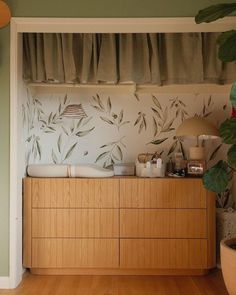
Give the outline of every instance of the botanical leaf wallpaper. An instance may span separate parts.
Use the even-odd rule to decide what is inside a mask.
[[[199,115],[207,118],[218,126],[230,113],[230,105],[227,94],[159,94],[155,93],[130,95],[118,94],[109,95],[96,93],[92,95],[84,94],[78,94],[67,92],[54,93],[44,92],[33,95],[29,89],[22,105],[22,114],[24,130],[25,154],[25,163],[69,163],[73,164],[84,163],[94,163],[106,167],[114,163],[125,162],[133,162],[139,153],[148,152],[158,152],[165,159],[171,157],[175,151],[181,151],[187,157],[188,146],[196,144],[190,140],[180,140],[175,137],[175,130],[185,119],[195,115]],[[207,151],[207,160],[210,165],[225,150],[219,139],[203,142]]]

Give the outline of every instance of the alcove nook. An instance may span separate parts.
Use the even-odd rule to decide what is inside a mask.
[[[11,235],[11,242],[10,266],[13,285],[17,285],[21,278],[22,270],[22,179],[25,175],[26,165],[30,163],[96,163],[105,167],[115,162],[134,161],[138,153],[158,151],[168,158],[176,149],[184,149],[184,143],[175,138],[175,128],[186,118],[197,114],[208,118],[218,125],[228,115],[230,107],[228,97],[230,85],[235,79],[232,74],[233,64],[227,68],[214,61],[209,67],[208,52],[213,50],[207,42],[193,43],[194,50],[198,45],[202,58],[208,64],[202,68],[195,53],[189,54],[189,62],[194,78],[186,72],[184,62],[179,60],[173,40],[186,33],[190,39],[194,38],[209,41],[209,34],[232,28],[236,23],[234,18],[228,18],[215,24],[195,25],[193,18],[167,19],[30,19],[13,18],[11,26]],[[81,66],[81,61],[77,61],[77,67],[71,64],[77,60],[67,59],[63,61],[63,52],[75,49],[68,43],[62,44],[63,37],[77,40],[82,37],[89,36],[96,41],[98,45],[108,45],[108,49],[98,56],[94,53],[101,53],[92,42],[89,48],[94,51],[90,56],[89,69]],[[122,48],[122,36],[126,40],[132,51],[145,43],[157,47],[161,39],[167,39],[161,45],[158,52],[151,47],[142,51],[142,56],[146,51],[146,62],[131,63],[131,56],[135,57],[135,53],[126,57],[129,46],[124,49],[124,62],[121,63],[120,50],[118,54],[113,45]],[[54,49],[47,53],[48,60],[53,61],[45,68],[39,60],[45,61],[44,51],[37,50],[33,53],[32,48],[37,42],[42,45],[57,44],[58,51]],[[211,142],[209,148],[208,161],[214,161],[220,146],[220,142],[216,145]],[[182,66],[180,73],[185,75],[173,80],[170,71],[177,62]],[[159,69],[157,55],[166,57],[159,61],[166,61],[165,70]],[[102,67],[98,67],[111,51],[113,58]],[[172,44],[172,51],[164,50],[167,40]],[[69,72],[60,74],[59,68],[68,68]],[[84,44],[84,49],[83,53],[88,52],[88,44]],[[108,71],[113,78],[107,78]],[[55,78],[55,69],[59,75]],[[146,75],[139,75],[145,70]],[[182,42],[182,49],[186,39]],[[206,72],[210,75],[205,78]],[[167,38],[172,35],[173,39]]]

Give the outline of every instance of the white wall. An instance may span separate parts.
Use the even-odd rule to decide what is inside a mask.
[[[111,159],[115,162],[133,162],[139,153],[146,152],[162,152],[165,159],[172,151],[176,151],[181,147],[175,138],[175,130],[183,120],[196,114],[204,116],[217,125],[225,119],[230,113],[230,104],[227,94],[188,94],[184,93],[162,94],[153,93],[136,95],[128,94],[81,94],[72,92],[68,89],[64,89],[60,92],[45,91],[37,93],[29,89],[22,108],[24,127],[24,136],[26,152],[26,163],[95,163],[106,166],[111,163]],[[82,119],[64,118],[62,114],[66,107],[73,104],[80,105],[87,117]],[[220,143],[220,139],[207,142],[207,160],[209,160],[214,150]],[[188,145],[196,143],[188,141],[182,141],[186,153]],[[222,152],[220,148],[218,155]],[[157,144],[150,143],[155,141]]]

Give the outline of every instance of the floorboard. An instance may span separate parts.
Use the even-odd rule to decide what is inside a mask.
[[[22,282],[19,287],[13,290],[0,290],[0,295],[155,295],[206,295],[227,295],[221,272],[219,271],[215,271],[206,276],[198,277],[178,277],[156,276],[42,276],[26,273]]]

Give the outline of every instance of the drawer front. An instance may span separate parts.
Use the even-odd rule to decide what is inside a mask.
[[[119,265],[119,243],[118,239],[32,239],[32,268],[71,268],[84,267],[113,268],[117,268]]]
[[[120,214],[120,233],[121,237],[126,238],[206,238],[207,234],[206,217],[206,209],[121,209]]]
[[[119,179],[66,179],[68,178],[61,179],[49,178],[40,179],[32,178],[31,184],[32,198],[32,207],[37,208],[119,208]]]
[[[120,179],[120,207],[123,208],[206,208],[206,191],[202,184],[202,179],[167,179],[169,178],[149,179],[140,178],[138,179]]]
[[[65,238],[63,237],[78,238],[80,237],[85,238],[108,238],[119,237],[119,209],[47,209],[32,209],[32,237],[45,237],[52,238],[50,237]]]
[[[147,268],[158,269],[202,269],[207,268],[207,241],[203,239],[121,239],[120,244],[120,268],[132,268],[143,269]]]

